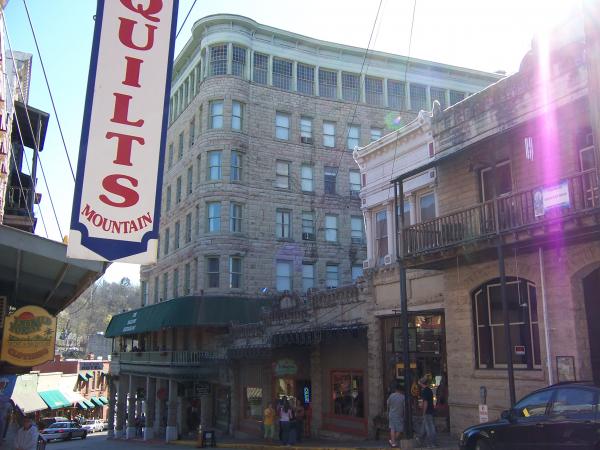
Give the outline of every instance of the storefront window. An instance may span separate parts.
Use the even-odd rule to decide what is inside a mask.
[[[359,371],[336,371],[332,373],[332,393],[333,401],[332,410],[335,415],[355,417],[360,418],[364,418],[364,395],[363,374]]]
[[[262,388],[256,387],[246,387],[245,398],[245,415],[247,418],[260,419],[262,418]]]

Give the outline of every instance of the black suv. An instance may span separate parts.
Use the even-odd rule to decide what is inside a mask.
[[[502,412],[499,420],[469,427],[462,434],[459,445],[461,450],[516,450],[585,449],[596,450],[600,449],[600,413],[598,407],[600,388],[590,382],[561,383],[533,392],[522,399],[510,410]]]

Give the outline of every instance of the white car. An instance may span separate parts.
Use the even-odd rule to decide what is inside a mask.
[[[88,419],[83,422],[82,427],[89,433],[97,432],[98,431],[102,431],[103,429],[102,421],[93,419]]]

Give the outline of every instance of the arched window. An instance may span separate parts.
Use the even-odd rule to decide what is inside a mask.
[[[518,369],[536,369],[541,367],[540,354],[539,332],[535,284],[520,278],[506,277],[506,286],[511,342],[511,355],[514,367]],[[476,366],[481,369],[506,368],[507,364],[506,344],[502,308],[500,283],[499,279],[493,279],[483,284],[475,290],[472,296],[472,302],[475,332]]]

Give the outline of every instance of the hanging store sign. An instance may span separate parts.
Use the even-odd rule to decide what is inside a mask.
[[[178,0],[110,0],[98,0],[94,37],[85,106],[67,256],[74,258],[116,261],[146,264],[156,261],[161,190],[176,23]]]
[[[561,207],[570,207],[570,201],[568,181],[564,181],[559,184],[552,186],[538,189],[533,192],[534,206],[534,211],[535,217],[543,216],[545,213],[554,208]]]
[[[17,310],[6,319],[3,333],[1,359],[13,365],[21,367],[32,367],[53,359],[56,329],[56,318],[50,315],[45,309],[35,306],[26,306]]]
[[[275,376],[293,375],[297,374],[298,369],[297,365],[294,360],[285,358],[287,359],[282,359],[277,361],[274,366],[274,372]]]

